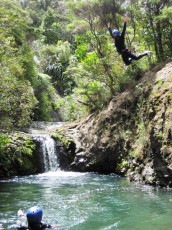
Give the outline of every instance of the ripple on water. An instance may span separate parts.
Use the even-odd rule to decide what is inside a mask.
[[[42,174],[34,175],[27,177],[16,177],[7,181],[1,181],[0,186],[0,222],[6,227],[11,230],[15,229],[16,213],[19,208],[26,210],[31,206],[38,205],[44,209],[44,220],[52,224],[61,224],[65,229],[76,230],[116,230],[143,230],[147,229],[152,230],[163,230],[165,225],[166,230],[171,230],[172,223],[171,192],[160,189],[156,189],[148,186],[142,186],[134,184],[130,184],[125,178],[121,178],[114,175],[100,175],[92,173],[83,173],[58,171],[56,172],[47,172]]]

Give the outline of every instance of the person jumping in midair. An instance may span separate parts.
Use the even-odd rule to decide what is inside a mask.
[[[139,55],[136,55],[134,54],[126,47],[125,42],[126,23],[129,19],[128,17],[125,17],[124,20],[124,24],[122,33],[120,33],[120,31],[116,29],[112,30],[110,25],[108,22],[108,29],[110,33],[110,34],[114,40],[115,45],[117,52],[121,55],[124,62],[126,66],[130,65],[132,62],[132,60],[138,60],[147,55],[153,53],[150,51],[146,51],[143,53]]]

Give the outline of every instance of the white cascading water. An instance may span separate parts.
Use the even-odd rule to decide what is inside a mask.
[[[45,172],[50,171],[57,171],[59,167],[58,160],[56,153],[55,141],[49,136],[51,135],[45,134],[40,134],[36,133],[38,134],[32,134],[32,138],[40,143],[41,151],[43,155],[44,168]]]
[[[40,143],[40,150],[43,156],[44,171],[46,172],[51,171],[55,171],[59,170],[59,166],[56,148],[56,144],[54,140],[48,133],[54,130],[56,130],[56,128],[62,125],[62,122],[33,122],[29,132],[31,133],[32,138]]]

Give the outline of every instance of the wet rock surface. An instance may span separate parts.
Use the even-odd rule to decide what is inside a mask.
[[[75,149],[72,155],[70,169],[78,171],[90,171],[102,173],[117,173],[128,176],[131,181],[138,181],[142,183],[154,185],[167,186],[172,187],[172,62],[165,65],[160,65],[148,72],[131,87],[124,92],[114,97],[106,108],[98,114],[92,114],[88,117],[77,123],[63,126],[64,135],[75,145]],[[70,147],[65,154],[70,155]]]

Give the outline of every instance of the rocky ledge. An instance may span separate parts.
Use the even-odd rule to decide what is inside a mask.
[[[71,159],[69,168],[78,171],[91,171],[101,173],[116,173],[127,176],[132,181],[137,181],[146,184],[165,186],[172,187],[172,62],[165,64],[165,66],[161,64],[145,74],[142,78],[138,80],[124,92],[115,96],[104,110],[97,114],[92,114],[88,117],[77,123],[64,126],[63,129],[64,136],[70,141],[70,145],[66,149],[66,154],[62,157],[62,161],[66,157]]]

